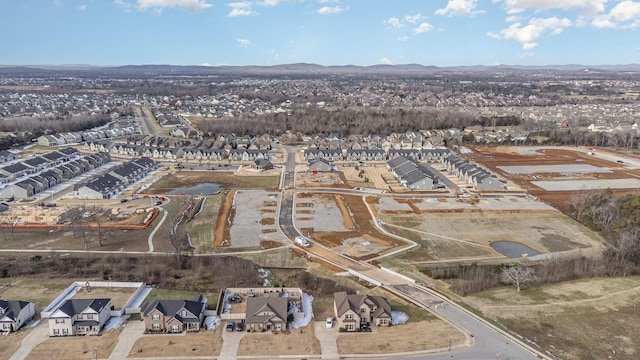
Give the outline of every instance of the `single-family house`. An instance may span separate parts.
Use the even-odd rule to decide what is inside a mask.
[[[245,322],[247,329],[258,331],[274,331],[279,332],[286,329],[288,304],[288,297],[280,297],[278,293],[274,293],[267,297],[248,297],[246,304],[246,315]]]
[[[346,292],[338,292],[334,294],[334,312],[339,328],[349,331],[359,331],[362,327],[371,324],[379,326],[391,326],[391,308],[387,299],[380,296],[349,294]]]
[[[155,300],[144,305],[141,310],[145,324],[145,331],[156,332],[181,333],[185,331],[190,332],[195,332],[199,331],[203,321],[206,304],[203,297],[200,297],[194,301],[190,300]]]
[[[34,303],[24,301],[4,300],[0,299],[0,332],[12,332],[16,331],[30,320],[35,315],[35,308]]]
[[[98,335],[100,331],[110,316],[111,306],[111,300],[108,298],[100,298],[96,299],[68,299],[56,310],[48,317],[49,327],[49,335],[53,336],[94,335]]]

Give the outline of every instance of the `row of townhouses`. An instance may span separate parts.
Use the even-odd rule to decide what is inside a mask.
[[[92,154],[83,156],[76,149],[67,148],[34,157],[0,168],[0,182],[15,181],[0,189],[0,198],[28,198],[103,165],[110,161],[110,154]]]
[[[107,199],[116,195],[126,187],[139,181],[159,166],[154,160],[144,157],[135,159],[113,168],[107,173],[94,178],[85,183],[76,184],[74,188],[74,197],[80,199]]]
[[[405,188],[412,190],[430,190],[438,187],[439,181],[437,176],[433,173],[431,169],[426,166],[421,164],[416,160],[402,156],[398,156],[387,162],[387,167]]]
[[[108,129],[91,131],[66,133],[43,135],[37,138],[37,144],[44,146],[60,146],[68,144],[75,144],[88,141],[94,141],[102,139],[113,138],[135,134],[140,131],[133,126],[129,126],[127,127],[116,127]]]
[[[496,178],[497,177],[484,169],[452,154],[443,158],[442,163],[449,173],[452,173],[460,179],[464,180],[467,186],[480,190],[498,190],[506,188],[506,184]]]
[[[133,145],[122,143],[88,142],[83,145],[83,149],[89,151],[107,152],[113,155],[119,155],[135,157],[139,156],[162,160],[167,160],[171,161],[182,160],[188,161],[193,160],[198,161],[203,160],[220,161],[224,160],[239,161],[252,161],[264,159],[269,159],[268,150],[248,149],[209,149],[187,148],[161,147]]]
[[[440,161],[445,156],[451,153],[449,149],[443,148],[433,148],[429,149],[412,149],[402,150],[392,149],[388,150],[374,149],[357,150],[353,149],[344,149],[322,150],[304,149],[304,157],[306,161],[320,158],[332,161],[382,161],[391,160],[397,157],[403,157],[419,161]]]

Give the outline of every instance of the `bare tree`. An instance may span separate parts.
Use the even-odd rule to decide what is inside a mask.
[[[507,284],[515,285],[518,291],[527,284],[532,283],[535,279],[535,272],[533,268],[526,266],[518,265],[506,267],[502,270],[502,281]]]

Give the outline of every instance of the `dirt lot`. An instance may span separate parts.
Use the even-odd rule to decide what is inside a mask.
[[[172,357],[195,356],[216,356],[220,354],[222,343],[221,328],[209,331],[203,330],[197,333],[188,333],[184,335],[145,335],[135,342],[129,354],[129,357]]]
[[[478,309],[486,316],[497,320],[512,330],[564,359],[588,360],[605,359],[637,359],[640,352],[640,343],[635,341],[640,330],[640,277],[589,279],[531,288],[518,292],[513,288],[497,288],[467,297],[463,300]]]
[[[110,298],[113,306],[117,309],[122,309],[126,303],[131,297],[135,292],[138,288],[117,288],[95,287],[91,287],[91,291],[89,292],[84,288],[81,289],[71,298],[76,299],[104,298]]]
[[[244,336],[239,345],[238,352],[238,356],[246,356],[259,354],[264,355],[315,355],[320,354],[320,344],[314,334],[313,326],[308,326],[302,329],[295,329],[278,334],[268,333],[249,333]]]
[[[97,349],[98,354],[98,358],[107,358],[111,353],[115,347],[118,341],[118,337],[122,329],[121,327],[115,330],[103,332],[101,336],[64,337],[58,338],[51,338],[38,345],[25,359],[30,360],[68,359],[86,360],[94,357],[94,350]]]
[[[399,325],[388,327],[376,327],[377,333],[368,333],[340,334],[338,341],[338,349],[340,354],[376,354],[405,352],[443,348],[448,348],[451,336],[451,344],[456,345],[464,343],[465,339],[464,335],[458,331],[453,331],[452,327],[440,320],[431,320],[429,321],[411,322],[410,325]]]
[[[388,170],[385,163],[368,163],[367,166],[354,167],[341,165],[339,168],[344,174],[344,176],[350,185],[354,187],[361,187],[374,188],[382,190],[390,190],[390,184],[395,183],[395,178]],[[361,176],[358,175],[362,172]]]
[[[301,171],[303,172],[297,172],[295,182],[296,187],[325,187],[344,188],[348,188],[352,187],[347,183],[343,173],[339,172],[318,172],[316,175],[311,172]]]
[[[561,180],[593,180],[616,179],[634,179],[640,177],[640,170],[628,168],[621,164],[595,157],[569,147],[548,149],[542,148],[519,148],[503,146],[494,147],[484,146],[473,147],[473,152],[461,155],[465,158],[476,162],[489,170],[498,174],[512,181],[533,195],[563,211],[567,211],[571,196],[580,191],[584,191],[579,187],[573,190],[555,191],[548,191],[531,183],[534,181]],[[500,168],[507,166],[578,165],[607,168],[609,172],[599,170],[590,173],[581,171],[574,173],[568,178],[568,174],[561,175],[552,167],[549,172],[516,174],[510,173]],[[614,189],[615,194],[623,194],[633,189]],[[576,186],[581,185],[578,181]]]

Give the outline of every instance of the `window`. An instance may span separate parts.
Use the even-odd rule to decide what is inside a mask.
[[[367,309],[363,307],[363,308],[360,309],[360,313],[362,314],[366,314],[367,313]]]
[[[345,319],[349,320],[353,319],[353,314],[349,313],[347,314],[345,314]]]
[[[176,325],[171,325],[171,329],[170,327],[171,332],[177,332],[179,331],[179,327]]]
[[[354,330],[353,324],[347,324],[346,323],[345,328],[347,331],[351,331]]]
[[[60,334],[60,330],[58,329],[53,329],[53,333],[54,335],[58,335]]]
[[[379,322],[380,325],[386,325],[387,323],[387,319],[380,319]]]
[[[64,328],[66,329],[62,329],[62,333],[63,335],[67,335],[69,333],[68,329]]]
[[[10,325],[8,324],[2,324],[2,326],[4,330],[8,330]]]
[[[55,319],[55,324],[63,324],[65,323],[65,319]]]
[[[77,326],[77,331],[86,331],[86,327],[84,326]]]
[[[93,320],[93,314],[87,314],[86,317],[86,319],[91,320]]]
[[[156,314],[155,314],[153,315],[152,316],[152,320],[159,320],[160,318],[160,316]]]
[[[160,329],[160,324],[158,323],[153,323],[152,325],[152,329],[156,330]]]
[[[78,314],[77,316],[77,320],[83,320],[84,318],[85,317],[81,314]]]

